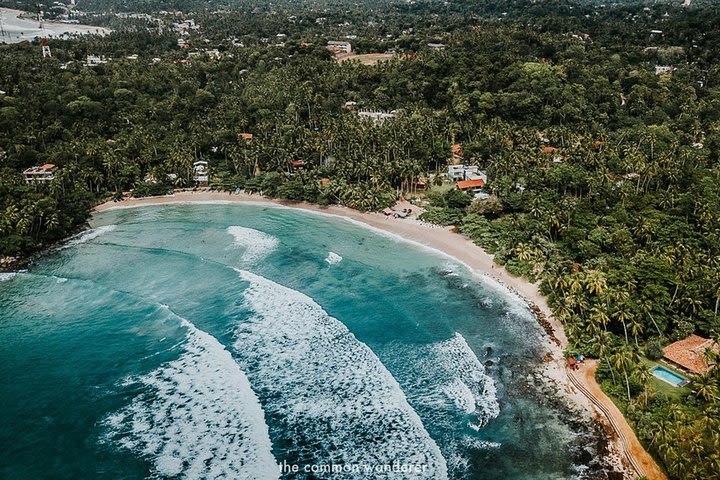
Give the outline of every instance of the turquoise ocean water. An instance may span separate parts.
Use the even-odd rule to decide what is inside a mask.
[[[0,371],[3,384],[0,394],[0,479],[136,479],[151,478],[298,479],[323,478],[538,479],[575,478],[583,469],[572,456],[579,436],[564,422],[560,411],[521,385],[519,379],[541,362],[546,349],[540,328],[521,302],[447,258],[344,220],[295,210],[250,205],[198,204],[153,206],[109,211],[95,216],[90,229],[42,258],[27,271],[0,275]]]

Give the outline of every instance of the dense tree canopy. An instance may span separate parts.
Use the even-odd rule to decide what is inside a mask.
[[[109,37],[52,41],[53,58],[42,59],[37,44],[0,44],[0,234],[0,255],[24,254],[59,239],[84,222],[93,202],[132,189],[136,195],[161,194],[174,187],[192,187],[193,161],[209,162],[213,188],[244,189],[293,200],[343,204],[364,210],[377,210],[412,192],[415,179],[441,179],[454,142],[463,144],[464,160],[487,171],[489,199],[476,201],[456,190],[431,192],[425,219],[457,226],[513,272],[541,282],[555,313],[566,325],[574,350],[599,356],[605,385],[635,423],[640,436],[676,479],[719,478],[718,369],[698,379],[695,392],[679,399],[648,391],[647,369],[639,368],[638,355],[655,358],[662,345],[692,333],[715,337],[720,333],[720,20],[716,5],[627,4],[608,7],[582,2],[372,2],[351,6],[335,2],[263,4],[236,2],[222,8],[188,0],[176,0],[172,6],[185,12],[172,19],[195,18],[201,27],[189,34],[191,49],[181,50],[158,10],[171,8],[150,2],[119,3],[94,0],[86,6],[102,13],[94,20],[119,29]],[[395,51],[395,57],[371,66],[355,61],[337,62],[324,47],[326,40],[355,35],[353,42],[359,52]],[[48,185],[25,185],[20,171],[43,162],[59,165],[58,178]],[[110,10],[151,12],[159,22],[109,15]],[[357,109],[394,112],[393,118],[378,121],[358,116]],[[86,55],[104,55],[112,60],[93,67],[82,66]],[[427,48],[429,42],[443,42],[447,48],[438,51]],[[656,74],[655,66],[670,66],[673,70]]]

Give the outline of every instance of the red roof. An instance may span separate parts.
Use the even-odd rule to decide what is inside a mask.
[[[240,133],[241,138],[242,138],[246,140],[250,140],[253,138],[253,134],[249,133]]]
[[[545,154],[552,154],[556,152],[557,152],[558,149],[555,147],[550,146],[546,146],[542,148],[542,152]]]
[[[301,160],[294,160],[290,162],[292,166],[304,166],[305,164],[305,162]]]
[[[472,180],[458,181],[456,185],[458,189],[462,190],[470,188],[479,188],[484,186],[485,182],[483,179],[475,179],[477,180]]]
[[[718,351],[718,344],[709,339],[704,338],[694,334],[682,340],[673,343],[664,348],[664,357],[674,363],[683,367],[693,373],[702,374],[710,370],[711,366],[707,362],[705,356],[705,352],[707,348],[712,348],[713,351]]]
[[[40,167],[42,169],[51,169],[55,168],[55,165],[53,164],[45,164]]]

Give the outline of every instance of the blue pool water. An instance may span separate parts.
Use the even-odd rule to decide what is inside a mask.
[[[579,461],[572,452],[587,449],[588,440],[551,400],[559,394],[533,395],[526,379],[548,351],[543,332],[524,304],[491,282],[477,278],[447,258],[346,221],[287,209],[218,204],[214,205],[167,205],[105,212],[93,218],[92,228],[45,256],[27,271],[0,275],[0,478],[5,479],[288,479],[555,479],[582,478],[592,454]],[[315,474],[280,472],[277,465],[391,465],[425,465],[426,474]]]
[[[660,366],[655,366],[651,371],[656,377],[662,380],[675,386],[679,386],[685,383],[687,383],[687,379],[665,368]]]

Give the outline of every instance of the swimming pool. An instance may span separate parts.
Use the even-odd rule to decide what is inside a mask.
[[[689,383],[687,379],[661,366],[657,366],[651,369],[651,373],[658,378],[662,380],[675,386],[683,386]]]

